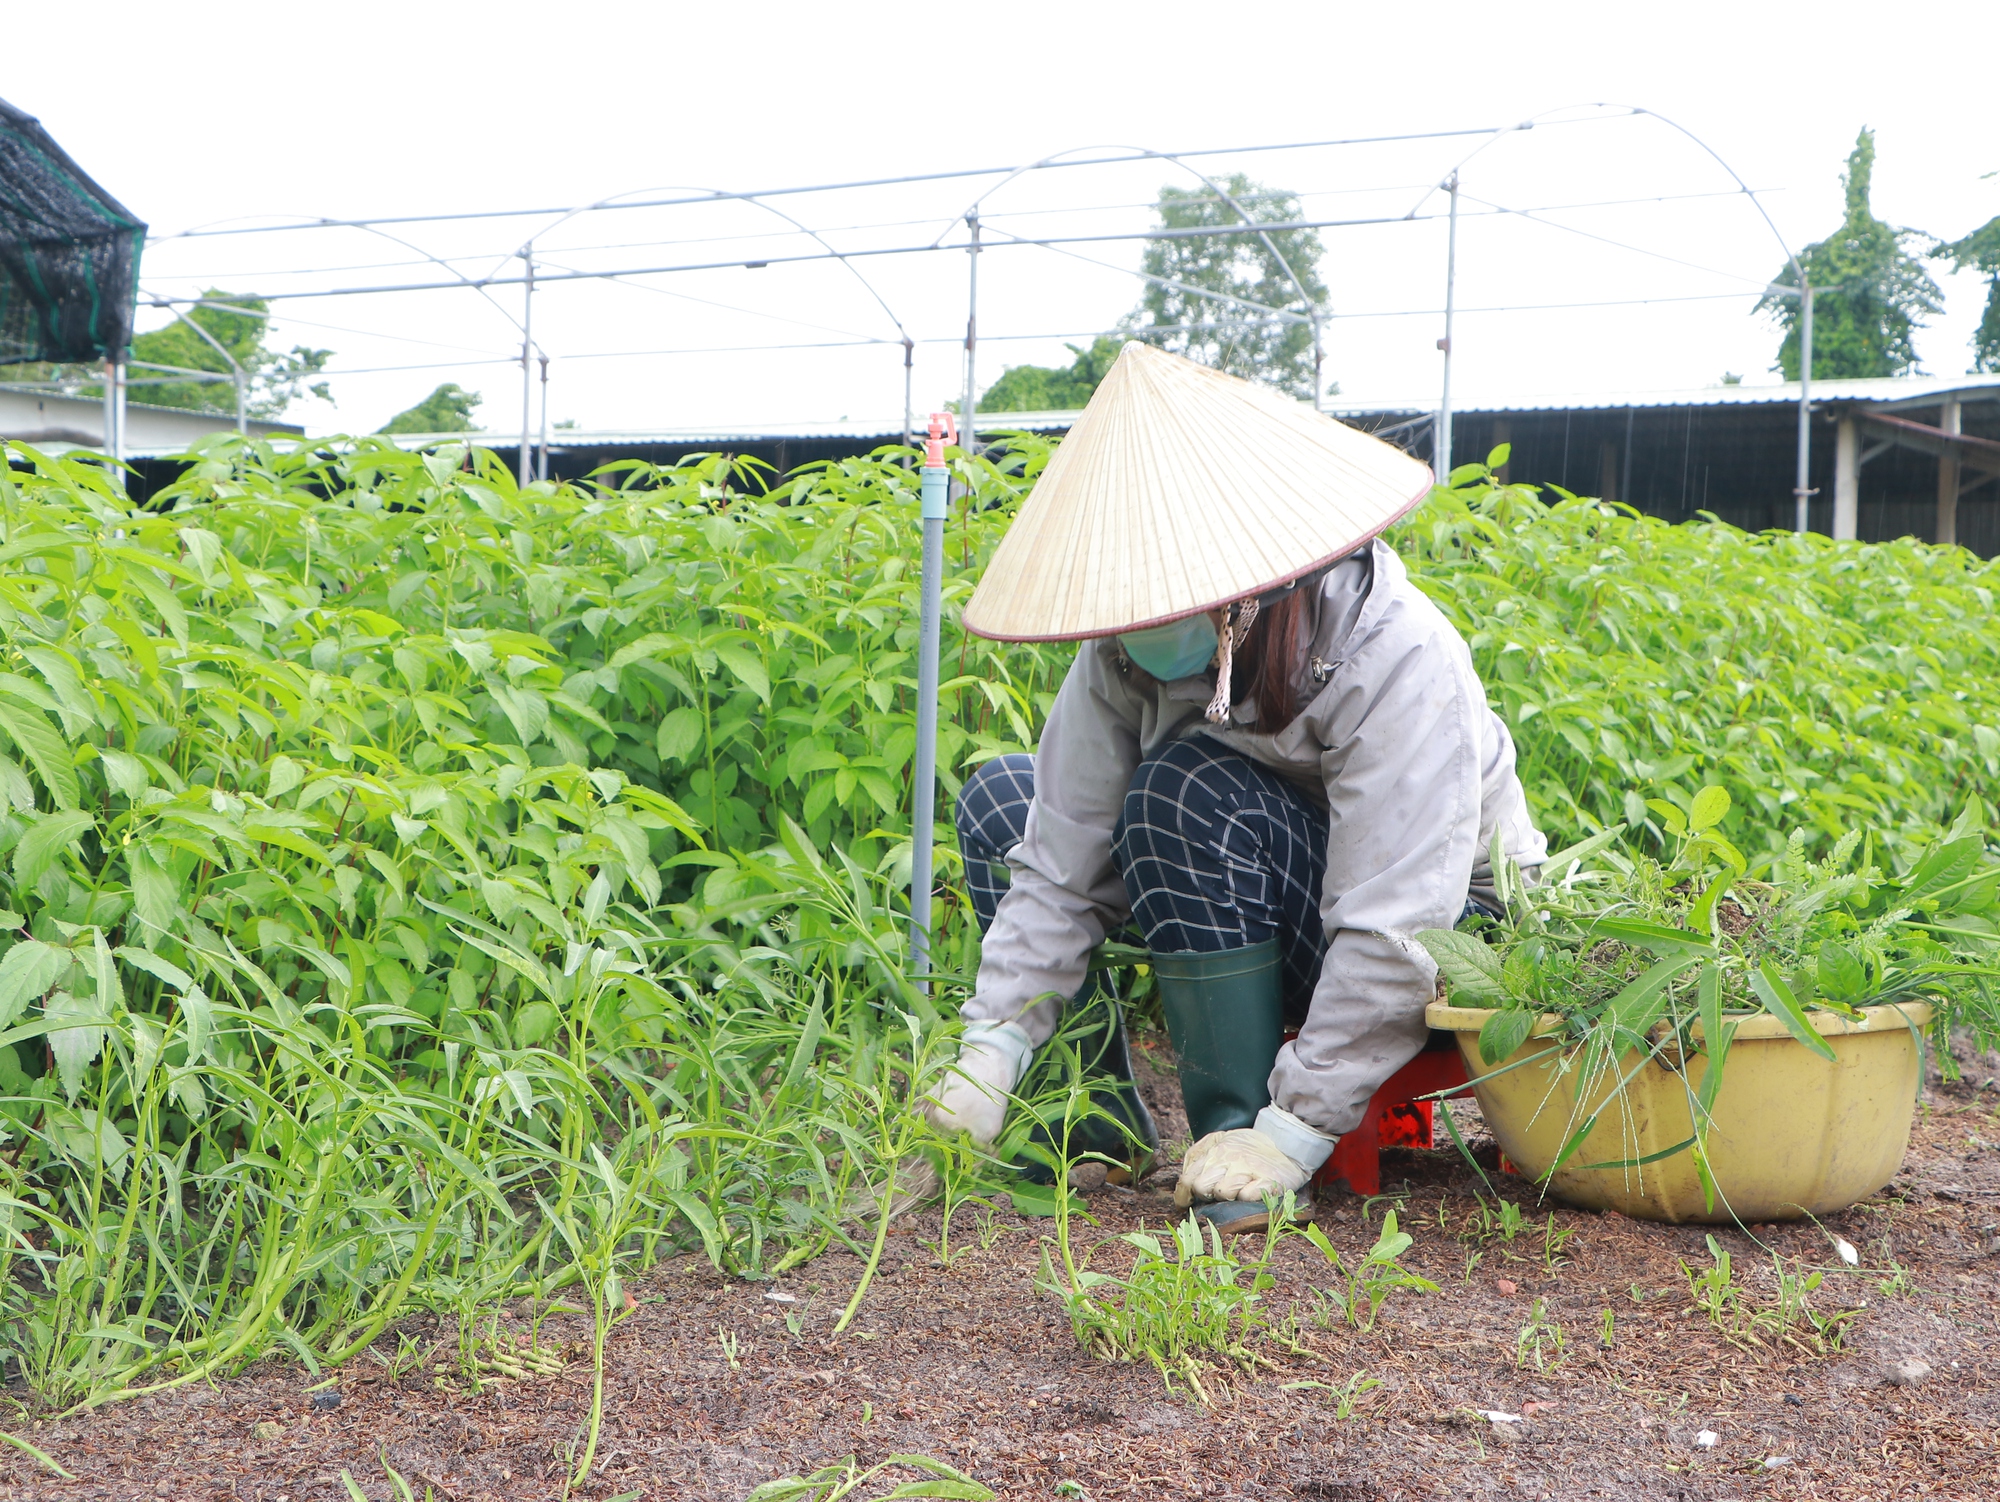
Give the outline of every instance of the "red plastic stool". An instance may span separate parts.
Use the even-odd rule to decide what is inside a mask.
[[[1442,1048],[1432,1044],[1396,1072],[1372,1097],[1364,1117],[1354,1130],[1342,1136],[1311,1182],[1314,1188],[1344,1179],[1350,1191],[1363,1197],[1380,1193],[1379,1151],[1384,1147],[1433,1147],[1434,1102],[1414,1098],[1470,1082],[1454,1037]]]

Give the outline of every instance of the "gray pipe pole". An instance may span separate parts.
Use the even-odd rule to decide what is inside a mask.
[[[1805,283],[1803,272],[1800,277],[1802,306],[1801,342],[1801,390],[1798,409],[1795,496],[1795,531],[1802,535],[1809,530],[1809,504],[1812,491],[1809,487],[1810,441],[1810,386],[1812,367],[1813,316],[1814,312],[1813,289]]]
[[[116,400],[115,401],[113,431],[115,435],[115,445],[114,458],[122,463],[126,457],[127,395],[127,353],[121,350],[114,366]],[[120,470],[118,481],[120,488],[124,489],[124,476]]]
[[[1321,326],[1317,311],[1314,310],[1311,323],[1314,349],[1314,390],[1313,401],[1316,412],[1323,411],[1323,354]]]
[[[537,463],[537,479],[543,481],[548,480],[549,454],[549,430],[548,385],[549,357],[544,353],[539,355],[541,395],[540,451]]]
[[[244,373],[239,366],[232,371],[232,378],[235,391],[237,432],[240,436],[247,435],[247,417]]]
[[[921,484],[922,560],[916,744],[913,782],[910,951],[912,971],[921,977],[927,970],[933,856],[939,668],[940,603],[945,520],[948,514],[949,471],[944,462],[941,416],[933,414]]]
[[[523,376],[523,400],[518,469],[520,485],[525,486],[531,480],[532,344],[532,300],[534,288],[534,268],[531,243],[520,252],[526,266],[524,289],[523,343],[521,361]]]
[[[906,449],[911,446],[913,436],[912,407],[913,356],[914,342],[906,333],[902,341],[905,357],[905,396],[903,418],[902,443]]]
[[[1452,428],[1451,384],[1455,290],[1455,254],[1459,180],[1455,171],[1446,184],[1450,199],[1445,320],[1445,334],[1439,345],[1444,357],[1440,415],[1434,439],[1434,469],[1437,484],[1447,483],[1451,472]]]
[[[977,270],[980,247],[980,223],[976,207],[965,216],[970,227],[969,260],[970,267],[968,317],[965,350],[964,388],[958,426],[958,442],[962,450],[970,456],[974,451],[976,443],[975,384],[975,367],[977,336]]]

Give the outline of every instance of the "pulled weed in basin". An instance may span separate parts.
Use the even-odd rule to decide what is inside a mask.
[[[1863,1006],[1929,1004],[1936,1037],[1962,1025],[1983,1040],[1999,1040],[2000,867],[1987,860],[1986,809],[1970,797],[1956,825],[1897,875],[1877,866],[1874,840],[1858,830],[1842,836],[1823,860],[1812,860],[1803,828],[1765,862],[1768,879],[1751,880],[1748,860],[1721,831],[1732,801],[1719,785],[1646,802],[1671,846],[1664,860],[1615,848],[1622,823],[1550,858],[1532,889],[1502,860],[1496,866],[1508,917],[1482,921],[1480,931],[1424,930],[1418,936],[1439,966],[1454,1005],[1489,1010],[1477,1047],[1487,1065],[1516,1069],[1536,1055],[1515,1057],[1544,1017],[1553,1019],[1562,1066],[1574,1073],[1575,1112],[1546,1177],[1561,1171],[1605,1116],[1629,1130],[1628,1085],[1649,1062],[1681,1077],[1693,1128],[1687,1139],[1654,1152],[1579,1166],[1636,1173],[1667,1157],[1689,1152],[1712,1211],[1718,1194],[1707,1151],[1712,1115],[1733,1041],[1746,1017],[1774,1017],[1794,1040],[1831,1063],[1837,1056],[1811,1018],[1861,1020]],[[1518,1212],[1503,1204],[1496,1225],[1482,1203],[1472,1234],[1511,1241],[1519,1230]]]

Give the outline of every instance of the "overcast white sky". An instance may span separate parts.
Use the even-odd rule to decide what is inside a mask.
[[[1990,0],[1941,0],[1902,16],[1891,38],[1879,6],[1767,4],[1202,4],[1019,0],[998,8],[874,3],[476,5],[348,0],[342,5],[109,3],[9,8],[4,98],[38,116],[85,168],[165,237],[197,226],[573,205],[667,186],[743,190],[1015,164],[1094,144],[1180,150],[1499,125],[1594,100],[1640,105],[1676,120],[1728,159],[1796,248],[1839,223],[1841,164],[1863,124],[1878,131],[1875,209],[1884,219],[1954,238],[2000,213],[1991,69],[2000,11]],[[1494,213],[1460,222],[1457,390],[1478,396],[1705,386],[1729,371],[1770,382],[1778,336],[1748,310],[1783,253],[1752,207],[1733,188],[1715,162],[1654,120],[1549,126],[1498,140],[1465,165],[1463,207],[1543,208],[1542,222]],[[600,430],[899,418],[903,402],[897,323],[849,271],[825,262],[548,285],[535,297],[535,335],[551,358],[551,413]],[[716,205],[382,228],[402,240],[350,229],[155,241],[143,266],[149,292],[286,291],[439,279],[438,255],[468,277],[497,271],[532,233],[552,267],[629,268],[810,253],[816,247],[764,208]],[[500,431],[519,427],[518,287],[280,301],[273,340],[332,348],[340,371],[333,384],[337,406],[302,402],[291,415],[317,432],[372,429],[446,379],[484,394],[483,419]],[[1324,232],[1334,309],[1325,370],[1353,398],[1436,400],[1445,246],[1441,219]],[[1139,296],[1137,241],[1000,250],[981,257],[979,385],[1014,363],[1067,363],[1061,343],[1112,327]],[[1313,218],[1403,216],[1478,140],[1200,158],[1300,193]],[[1194,180],[1157,161],[1029,174],[985,200],[989,237],[1140,229],[1160,184]],[[845,251],[959,241],[953,222],[999,176],[770,200]],[[966,255],[883,255],[854,261],[914,339],[919,412],[960,389]],[[1937,268],[1947,312],[1918,337],[1925,371],[1963,372],[1984,288]],[[1472,310],[1643,298],[1653,303],[1535,311]]]

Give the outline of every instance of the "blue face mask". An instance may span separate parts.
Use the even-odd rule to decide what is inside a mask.
[[[1205,612],[1161,626],[1119,636],[1119,642],[1131,660],[1162,683],[1171,682],[1197,674],[1206,668],[1217,650],[1219,633]]]

